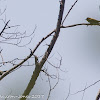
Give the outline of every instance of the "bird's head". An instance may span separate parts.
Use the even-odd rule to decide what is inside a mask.
[[[86,20],[92,19],[88,17],[87,16]]]

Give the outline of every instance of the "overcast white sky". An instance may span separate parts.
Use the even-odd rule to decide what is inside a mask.
[[[51,61],[51,62],[56,64],[55,59],[60,56],[58,56],[58,52],[62,57],[63,58],[62,65],[62,69],[68,71],[67,73],[60,72],[60,77],[64,79],[64,81],[60,80],[59,84],[52,93],[50,99],[51,100],[64,100],[67,96],[69,85],[71,82],[71,93],[74,93],[82,89],[87,85],[87,86],[91,84],[100,79],[100,71],[99,73],[100,67],[100,27],[98,26],[79,26],[77,27],[65,29],[61,29],[61,32],[52,53],[54,56]],[[34,29],[34,28],[36,24],[37,28],[35,32],[35,36],[32,42],[33,42],[27,49],[25,52],[23,52],[24,48],[19,51],[15,49],[6,49],[8,50],[5,55],[8,58],[16,56],[23,57],[28,54],[29,47],[34,48],[37,43],[45,36],[54,29],[55,29],[59,10],[59,0],[4,0],[5,1],[1,0],[2,1],[0,5],[4,8],[6,5],[7,9],[6,12],[6,16],[7,20],[11,19],[10,24],[13,25],[22,25],[18,28],[22,33],[25,29],[29,35]],[[11,94],[16,95],[21,95],[26,87],[31,77],[32,73],[33,67],[24,67],[22,68],[17,70],[9,75],[0,82],[0,94],[7,95]],[[86,22],[85,18],[89,17],[94,18],[100,20],[100,8],[99,10],[100,1],[98,0],[79,0],[76,5],[71,12],[65,22],[64,25],[68,25]],[[43,76],[41,77],[45,79],[43,81],[40,76],[37,81],[36,87],[32,90],[31,94],[44,94],[44,98],[48,97],[47,96],[48,91],[49,87],[48,86],[48,82],[45,81],[47,77]],[[85,91],[84,100],[94,100],[100,87],[100,83],[99,83]],[[66,15],[67,12],[75,0],[66,0],[64,15]],[[75,95],[71,95],[68,100],[80,100],[82,97],[83,92]],[[39,49],[36,53],[38,56],[42,54],[43,54],[45,46],[42,45],[42,49]],[[50,69],[51,72],[54,69]],[[45,43],[48,42],[47,40]],[[49,64],[48,67],[50,67]],[[12,99],[7,99],[10,100]]]

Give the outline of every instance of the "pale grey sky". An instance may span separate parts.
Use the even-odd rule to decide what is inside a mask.
[[[91,84],[100,79],[100,71],[99,73],[100,67],[100,27],[98,26],[77,26],[77,27],[65,29],[61,29],[61,32],[51,55],[55,54],[54,55],[54,56],[51,60],[51,62],[56,64],[55,60],[58,56],[59,58],[58,53],[62,56],[63,59],[62,64],[62,69],[68,71],[67,73],[60,72],[60,77],[64,79],[65,80],[60,80],[59,84],[58,85],[52,93],[50,99],[51,100],[64,100],[67,96],[69,85],[71,82],[71,92],[74,93],[82,89],[87,85],[87,86]],[[3,7],[7,6],[6,15],[7,20],[11,19],[10,24],[13,25],[20,25],[19,30],[22,32],[26,30],[29,35],[34,29],[34,28],[36,24],[37,28],[35,32],[35,36],[32,42],[34,42],[32,44],[28,46],[25,52],[23,52],[24,48],[21,50],[17,48],[19,50],[13,49],[16,54],[12,54],[12,49],[6,49],[9,48],[4,46],[4,48],[9,51],[5,51],[4,55],[5,55],[5,59],[7,59],[6,57],[11,58],[15,57],[17,55],[18,57],[22,57],[26,56],[29,52],[29,48],[34,48],[35,46],[39,41],[56,27],[56,25],[59,9],[59,0],[7,0],[1,1],[3,2],[2,7]],[[26,87],[31,77],[32,73],[33,67],[23,67],[9,75],[0,82],[0,94],[7,95],[11,94],[16,95],[21,95]],[[85,18],[89,17],[94,18],[100,20],[100,8],[99,10],[100,1],[98,0],[79,0],[76,5],[71,12],[65,22],[64,25],[68,25],[86,22]],[[48,86],[48,82],[45,81],[47,77],[42,74],[42,78],[44,78],[44,80],[41,79],[41,77],[38,78],[37,83],[35,87],[32,91],[31,94],[45,94],[44,98],[48,97],[47,96],[49,87]],[[99,83],[85,91],[84,100],[94,100],[100,87],[100,83]],[[75,0],[66,0],[64,15],[66,15],[67,12]],[[80,100],[82,97],[83,92],[75,95],[71,95],[68,100],[73,100],[75,99]],[[45,46],[42,45],[40,49],[36,52],[36,55],[42,55],[45,51]],[[48,43],[48,39],[44,44]],[[49,70],[53,72],[53,68]],[[50,67],[49,64],[48,67]]]

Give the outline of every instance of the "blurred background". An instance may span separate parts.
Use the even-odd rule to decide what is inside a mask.
[[[60,59],[59,54],[60,54],[62,58],[62,62],[61,69],[64,71],[59,71],[60,78],[59,83],[56,87],[52,92],[50,98],[50,100],[65,100],[68,94],[69,90],[69,84],[70,86],[70,90],[71,94],[75,93],[79,91],[92,84],[98,80],[100,80],[100,71],[99,73],[100,67],[100,27],[98,26],[76,26],[76,27],[61,29],[61,31],[58,39],[50,56],[50,62],[56,66],[58,63],[57,59]],[[5,9],[6,7],[6,12],[0,17],[4,19],[6,15],[6,20],[10,20],[10,25],[19,25],[21,26],[17,29],[21,32],[22,32],[26,31],[28,35],[29,34],[34,30],[35,26],[37,26],[37,28],[34,34],[34,37],[32,41],[28,46],[19,48],[19,47],[8,45],[1,44],[2,48],[4,48],[2,54],[4,58],[5,61],[10,59],[10,60],[14,58],[25,58],[30,52],[28,48],[33,49],[40,40],[54,29],[55,29],[57,21],[59,10],[59,0],[25,0],[1,0],[0,5],[1,9]],[[34,66],[24,66],[13,72],[3,79],[0,83],[0,94],[3,95],[22,95],[27,86],[29,81],[31,78],[32,73],[34,69]],[[100,11],[99,7],[100,5],[100,1],[98,0],[78,0],[77,4],[74,7],[65,21],[64,26],[81,23],[87,23],[86,18],[88,17],[100,20]],[[31,91],[30,95],[35,94],[43,94],[44,96],[43,98],[39,99],[34,98],[36,99],[35,100],[46,100],[48,93],[49,89],[49,85],[47,79],[47,75],[46,77],[44,73],[41,73],[41,74],[36,82],[35,88]],[[84,94],[84,100],[94,100],[100,88],[100,83],[97,83],[97,84],[87,89]],[[43,43],[40,47],[35,54],[39,56],[43,55],[47,47],[45,44],[49,42],[51,38],[43,42]],[[76,0],[66,0],[65,8],[64,12],[64,16],[66,15],[68,11],[75,1]],[[72,100],[76,99],[78,100],[82,99],[83,95],[83,91],[74,95],[70,95],[68,99],[68,100]],[[56,73],[56,70],[51,66],[47,63],[44,65],[48,67],[49,74],[50,73]],[[0,70],[6,70],[10,68],[10,66],[7,66],[0,68]],[[9,98],[6,100],[18,100],[18,98],[13,99]],[[52,79],[52,84],[53,86],[56,80]],[[32,100],[34,99],[26,99],[28,100]],[[3,97],[2,100],[4,100]]]

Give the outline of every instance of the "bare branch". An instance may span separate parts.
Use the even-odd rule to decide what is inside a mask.
[[[61,25],[63,25],[64,22],[71,11],[77,2],[79,0],[76,0],[69,10],[65,17],[64,18]]]
[[[4,14],[6,10],[7,6],[2,12],[0,8],[0,16]]]
[[[3,33],[7,26],[10,20],[8,21],[7,22],[4,27],[0,33],[0,37],[2,33]]]
[[[76,24],[65,26],[61,26],[61,28],[66,28],[78,26],[84,26],[82,25],[89,26],[94,26],[89,23],[79,23],[81,24]],[[97,26],[99,26],[98,24]]]
[[[46,51],[45,54],[40,62],[40,66],[42,69],[42,67],[46,61],[52,50],[55,44],[60,32],[60,28],[63,15],[64,8],[65,0],[61,0],[59,13],[57,25],[55,34],[54,35],[49,46]]]
[[[55,75],[50,75],[47,71],[43,70],[40,70],[43,72],[48,76],[53,79],[56,79],[58,77]]]
[[[51,86],[50,77],[48,75],[49,87],[50,88],[49,93],[47,99],[48,100],[49,100],[51,92],[52,92],[52,89],[53,91],[58,84],[59,82],[59,72],[58,74],[58,78],[56,79],[58,79],[56,83],[53,87]]]
[[[42,38],[42,39],[36,46],[30,54],[31,55],[28,55],[24,60],[23,58],[23,62],[22,60],[19,64],[16,65],[12,68],[3,74],[0,78],[0,80],[1,80],[10,73],[19,67],[25,62],[32,57],[34,53],[43,41],[45,40],[55,32],[55,30],[53,30],[53,31],[49,33],[46,37]]]
[[[83,100],[85,94],[85,90],[83,92],[82,99],[80,100]],[[86,88],[87,84],[86,84],[85,88]]]
[[[90,85],[79,91],[76,91],[78,92],[71,94],[74,95],[76,94],[84,91],[91,87],[100,82],[100,80],[97,81]]]
[[[96,100],[99,100],[100,96],[100,89],[96,97]]]
[[[69,85],[69,91],[67,96],[65,100],[67,100],[69,98],[70,94],[71,82]]]

